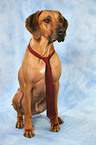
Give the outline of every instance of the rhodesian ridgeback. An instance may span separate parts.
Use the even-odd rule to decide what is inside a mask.
[[[53,87],[54,91],[52,91],[54,97],[53,98],[54,102],[53,105],[51,100],[51,104],[49,100],[49,116],[51,116],[52,111],[52,109],[50,114],[50,108],[53,107],[54,112],[55,115],[52,117],[54,118],[50,117],[51,126],[50,131],[57,132],[60,130],[60,124],[64,122],[63,121],[59,116],[58,118],[58,110],[57,105],[59,86],[59,79],[61,75],[61,63],[59,58],[57,54],[54,50],[53,41],[54,43],[57,39],[58,42],[63,42],[65,38],[68,25],[68,24],[67,20],[63,17],[59,11],[43,10],[45,11],[38,11],[35,13],[29,16],[26,20],[25,25],[27,29],[33,36],[30,41],[28,46],[27,46],[25,54],[22,63],[22,65],[19,70],[18,74],[18,78],[20,86],[12,101],[13,106],[14,108],[17,112],[17,117],[16,128],[23,128],[24,126],[24,136],[30,138],[34,136],[35,135],[33,130],[32,121],[32,115],[38,114],[46,110],[48,106],[46,105],[48,100],[47,98],[46,100],[46,92],[50,94],[48,91],[49,86]],[[50,77],[46,79],[46,67],[47,63],[43,62],[45,61],[39,57],[40,56],[44,58],[48,58],[50,55],[50,67],[51,71],[49,73],[51,72],[52,80],[52,85],[47,83],[49,79],[50,81]],[[34,54],[32,54],[33,52],[39,55],[38,57]],[[23,114],[24,116],[25,124],[23,121]],[[52,106],[54,106],[55,103],[55,107]]]

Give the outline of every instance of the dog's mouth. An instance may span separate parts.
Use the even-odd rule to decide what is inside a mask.
[[[58,42],[64,42],[65,38],[64,36],[61,37],[60,35],[57,39]]]
[[[58,38],[52,39],[49,37],[48,38],[49,43],[51,43],[57,41],[60,43],[60,42],[64,42],[65,38],[65,36],[64,35],[60,36],[56,37]]]

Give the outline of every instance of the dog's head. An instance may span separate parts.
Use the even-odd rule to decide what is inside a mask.
[[[38,11],[30,16],[26,19],[25,25],[28,31],[32,34],[35,39],[40,39],[41,36],[44,36],[49,42],[49,43],[53,42],[57,40],[59,42],[63,41],[61,42],[63,42],[66,35],[66,31],[68,27],[68,21],[62,16],[60,12],[56,11],[46,10],[42,11]]]

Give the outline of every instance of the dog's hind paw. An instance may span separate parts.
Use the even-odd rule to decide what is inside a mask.
[[[58,119],[59,124],[63,124],[64,122],[59,116]]]
[[[24,127],[24,122],[22,121],[17,121],[16,124],[16,128],[21,129]]]

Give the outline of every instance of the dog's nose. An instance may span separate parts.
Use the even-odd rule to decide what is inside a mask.
[[[58,31],[58,34],[61,35],[62,35],[63,31],[61,27]]]
[[[57,29],[57,33],[59,36],[64,35],[66,31],[65,32],[64,28],[60,27],[58,28]]]

